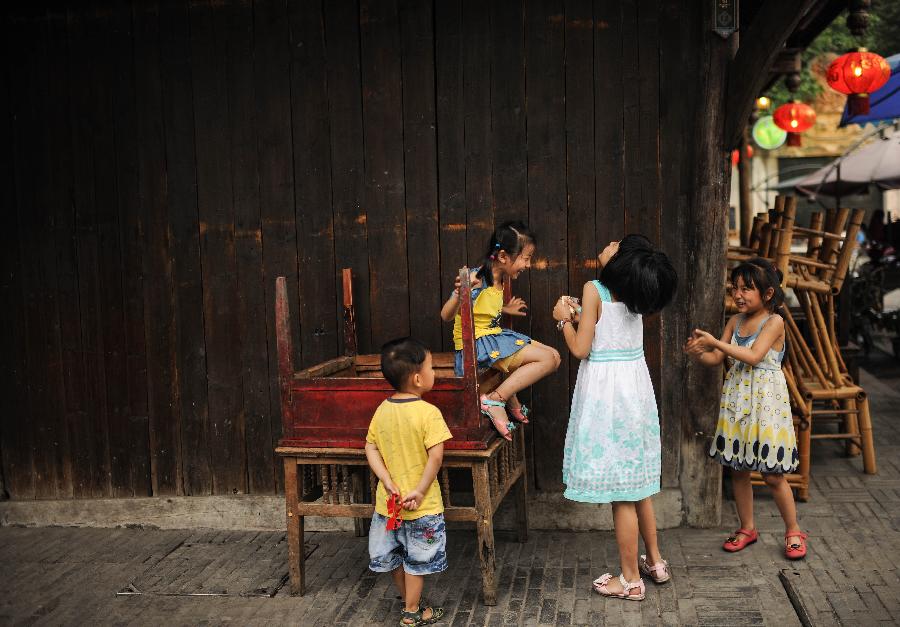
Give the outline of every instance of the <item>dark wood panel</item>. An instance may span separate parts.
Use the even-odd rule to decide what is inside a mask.
[[[18,207],[17,170],[25,164],[17,163],[15,146],[17,131],[17,119],[13,117],[22,107],[13,103],[12,94],[21,92],[20,79],[13,62],[16,39],[12,34],[20,30],[20,21],[5,14],[2,18],[4,62],[0,71],[0,144],[0,195],[3,207],[7,208],[7,225],[2,231],[2,249],[0,253],[3,271],[0,275],[0,334],[4,357],[2,361],[2,393],[0,397],[0,445],[2,449],[3,477],[7,493],[14,498],[32,499],[35,492],[31,432],[22,417],[29,416],[27,378],[26,322],[23,301],[23,279],[22,257],[24,253]]]
[[[466,243],[465,161],[463,87],[462,8],[460,0],[449,0],[435,3],[435,72],[437,140],[438,194],[440,233],[441,298],[446,299],[451,292],[459,268],[467,264]],[[452,322],[443,324],[442,350],[451,350],[453,346],[451,334],[452,326]]]
[[[102,426],[106,434],[105,449],[100,459],[100,467],[109,469],[104,478],[104,496],[133,496],[129,457],[129,419],[124,304],[123,263],[120,236],[117,179],[114,84],[116,58],[127,51],[116,46],[115,24],[112,20],[113,13],[105,8],[97,8],[89,15],[86,31],[90,44],[91,72],[90,103],[95,182],[94,187],[94,214],[85,212],[83,226],[91,219],[91,227],[96,229],[98,275],[97,292],[98,329],[92,331],[98,338],[96,345],[102,357],[102,379],[107,421]]]
[[[267,304],[262,259],[262,242],[258,165],[258,141],[254,86],[253,43],[253,17],[250,4],[237,2],[227,11],[228,57],[230,135],[233,153],[232,183],[234,210],[235,250],[238,283],[240,344],[241,348],[242,430],[240,434],[246,457],[246,490],[251,493],[269,494],[274,492],[274,457],[271,448],[270,405],[268,385],[268,363],[265,350],[267,309],[274,308],[274,303]]]
[[[484,3],[479,0],[462,0],[462,39],[464,130],[466,231],[466,246],[468,265],[475,266],[482,262],[494,227],[493,202],[491,187],[492,154],[491,101],[491,35],[489,14]]]
[[[98,189],[108,182],[99,173],[109,176],[107,155],[98,155],[103,135],[98,128],[100,117],[94,109],[97,97],[98,69],[94,67],[98,44],[92,40],[93,17],[89,11],[75,11],[70,9],[68,13],[69,48],[69,88],[71,101],[72,151],[75,156],[73,201],[77,266],[80,333],[82,341],[81,367],[85,404],[77,428],[77,439],[71,440],[75,456],[75,495],[85,497],[108,496],[110,486],[110,474],[108,450],[108,423],[106,389],[104,319],[105,307],[101,269],[101,237],[100,222],[108,211],[108,198],[103,188],[98,196]],[[106,239],[108,228],[104,225],[102,236]]]
[[[399,12],[402,56],[402,94],[406,231],[407,243],[406,252],[409,268],[410,334],[423,342],[433,350],[441,350],[442,319],[434,312],[440,312],[442,292],[439,241],[439,223],[437,199],[437,167],[436,158],[433,11],[431,3],[414,0],[400,0]]]
[[[658,42],[655,38],[641,37],[640,32],[659,32],[658,7],[656,3],[623,2],[624,67],[625,94],[625,201],[627,209],[625,233],[635,232],[646,236],[657,246],[660,242],[659,103],[659,59]],[[661,377],[660,316],[655,314],[644,319],[644,342],[646,358],[658,401]]]
[[[662,232],[671,236],[661,238],[660,245],[673,263],[679,278],[679,284],[674,303],[663,312],[661,319],[662,362],[666,364],[659,389],[662,454],[662,469],[678,468],[680,463],[682,424],[682,412],[678,409],[687,405],[687,389],[681,377],[669,373],[684,373],[689,361],[680,348],[690,333],[691,321],[689,313],[690,293],[687,288],[691,255],[683,236],[689,211],[687,190],[694,184],[690,177],[690,168],[683,166],[683,138],[691,136],[693,119],[688,108],[692,105],[687,99],[670,99],[661,102],[659,111],[661,180],[666,181],[666,190],[661,195],[660,219]],[[660,92],[671,93],[683,86],[683,78],[671,74],[677,67],[691,75],[699,73],[699,59],[693,58],[686,65],[679,52],[690,47],[690,40],[694,35],[688,27],[689,22],[679,2],[667,2],[660,9]],[[671,488],[679,485],[679,476],[671,471],[662,474],[662,486]],[[714,416],[710,416],[710,426]]]
[[[271,444],[273,448],[281,434],[280,393],[278,378],[274,309],[276,277],[286,277],[289,294],[298,295],[296,224],[294,209],[291,122],[289,29],[286,4],[282,2],[256,2],[254,6],[254,42],[255,88],[257,118],[260,213],[263,248],[262,253],[267,310],[266,322]],[[294,350],[293,363],[299,363],[299,317],[293,314],[290,319]],[[278,463],[272,467],[276,485],[280,487],[284,475]]]
[[[568,291],[566,241],[567,231],[565,102],[559,95],[565,93],[564,34],[564,10],[561,0],[533,0],[526,3],[526,65],[527,69],[526,96],[528,107],[528,169],[529,225],[535,232],[538,239],[537,251],[531,272],[531,296],[530,309],[533,313],[531,331],[534,339],[564,351],[565,345],[549,313],[560,296]],[[558,372],[534,385],[532,398],[536,419],[532,422],[535,442],[540,442],[540,458],[535,460],[535,483],[540,490],[561,490],[562,453],[570,398],[568,368],[560,368]]]
[[[353,275],[354,305],[357,318],[358,349],[360,353],[372,353],[378,348],[372,344],[369,263],[366,207],[364,203],[365,166],[362,148],[364,138],[361,89],[360,46],[360,16],[358,0],[336,0],[324,4],[327,53],[327,78],[330,131],[332,202],[334,228],[335,294],[342,296],[342,268],[351,268]],[[343,310],[338,308],[336,312],[338,329],[342,328]],[[344,352],[343,335],[339,333],[340,354]]]
[[[401,57],[397,0],[362,0],[360,8],[361,40],[361,56],[365,165],[365,188],[364,197],[367,214],[370,277],[371,325],[373,345],[378,346],[394,338],[408,335],[410,330],[409,280],[406,249],[407,235],[404,203],[402,102],[401,83]]]
[[[212,493],[211,455],[209,437],[209,412],[203,291],[195,141],[194,106],[188,4],[182,1],[161,4],[159,18],[159,56],[164,128],[167,214],[171,232],[170,240],[171,270],[173,281],[172,314],[176,332],[171,350],[177,388],[179,453],[181,483],[178,488],[188,495],[203,495]]]
[[[594,150],[594,95],[593,72],[594,33],[593,8],[590,0],[567,0],[565,4],[565,33],[566,67],[565,95],[566,145],[568,294],[581,297],[584,284],[597,276],[596,256],[602,244],[595,239],[596,225]],[[570,382],[575,383],[579,364],[577,360],[564,358],[563,367],[568,366]]]
[[[132,11],[129,3],[114,6],[111,18],[113,74],[111,79],[116,163],[116,199],[118,210],[118,232],[122,254],[121,276],[123,293],[124,359],[123,422],[115,432],[111,431],[111,452],[120,461],[119,468],[128,479],[118,488],[115,474],[113,480],[113,496],[150,496],[152,492],[148,444],[149,426],[142,264],[143,242],[141,231],[138,170],[137,108],[134,73]]]
[[[60,147],[49,152],[49,170],[46,182],[48,225],[55,257],[51,272],[50,289],[55,290],[60,351],[60,363],[51,365],[47,372],[53,385],[62,385],[60,413],[54,417],[48,417],[56,434],[52,444],[56,474],[56,498],[68,498],[73,496],[73,457],[69,439],[69,425],[78,423],[80,418],[73,406],[81,397],[80,383],[81,339],[79,328],[75,241],[74,236],[74,214],[72,210],[72,159],[69,141],[71,136],[67,67],[55,61],[67,56],[67,17],[65,11],[57,8],[47,11],[47,84],[48,106],[46,122],[49,140]],[[57,380],[56,368],[62,368]]]
[[[142,266],[144,291],[149,423],[149,437],[152,491],[154,495],[183,495],[180,402],[178,395],[178,367],[176,363],[176,348],[179,329],[175,313],[175,280],[173,268],[174,251],[169,235],[165,133],[160,62],[160,17],[158,3],[148,2],[134,6],[134,52],[138,139],[138,183],[143,242]]]
[[[335,310],[337,299],[335,292],[333,226],[331,199],[331,154],[325,69],[326,63],[322,8],[319,3],[288,3],[291,34],[291,80],[295,202],[299,272],[299,302],[291,300],[299,308],[301,352],[300,366],[310,366],[334,356],[338,346]]]
[[[241,334],[235,245],[234,202],[232,183],[232,174],[235,163],[234,149],[229,136],[230,123],[228,62],[235,53],[230,44],[227,15],[235,6],[203,1],[190,5],[190,31],[197,173],[197,191],[200,225],[200,240],[209,417],[208,432],[213,493],[243,493],[246,489],[246,459],[242,440],[243,430],[241,388]]]
[[[598,251],[611,241],[620,239],[625,234],[624,173],[624,118],[623,99],[609,96],[623,93],[623,40],[621,3],[616,0],[594,0],[594,87],[595,151],[596,239]]]

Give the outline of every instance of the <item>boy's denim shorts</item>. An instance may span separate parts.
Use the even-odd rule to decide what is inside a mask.
[[[424,575],[438,573],[447,569],[445,523],[443,514],[428,515],[412,520],[404,520],[399,530],[388,531],[386,527],[388,519],[377,512],[373,514],[369,535],[370,570],[377,572],[391,572],[402,564],[405,572],[414,575]]]

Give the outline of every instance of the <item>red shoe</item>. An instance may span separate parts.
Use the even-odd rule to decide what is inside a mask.
[[[742,550],[758,540],[758,533],[755,529],[749,530],[741,528],[735,531],[733,535],[727,539],[723,545],[723,550],[730,552],[736,552]],[[738,534],[742,534],[742,537],[738,537]]]
[[[807,552],[806,540],[809,534],[799,531],[797,532],[789,532],[785,534],[786,545],[785,550],[785,556],[789,559],[794,560],[804,558]],[[799,543],[787,544],[787,540],[792,537],[796,537],[800,538]]]

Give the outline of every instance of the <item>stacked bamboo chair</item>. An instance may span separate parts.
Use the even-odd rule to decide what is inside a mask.
[[[758,256],[772,261],[784,276],[783,286],[792,290],[805,316],[807,331],[804,335],[786,303],[780,312],[785,321],[788,350],[783,369],[788,385],[798,442],[799,462],[798,472],[786,476],[790,485],[797,490],[798,499],[807,501],[809,492],[810,450],[812,440],[845,440],[850,455],[862,453],[865,473],[873,474],[877,471],[868,398],[863,388],[852,380],[840,351],[835,330],[835,297],[843,286],[865,210],[838,209],[812,213],[808,228],[795,225],[796,198],[779,196],[772,211],[756,216],[747,246],[729,247],[728,261],[734,263]],[[837,431],[813,431],[813,424],[819,425],[824,423],[837,423]],[[806,250],[801,255],[791,251],[796,240],[806,240]],[[727,295],[726,310],[735,311],[733,304]],[[754,475],[754,483],[762,483],[762,476]]]

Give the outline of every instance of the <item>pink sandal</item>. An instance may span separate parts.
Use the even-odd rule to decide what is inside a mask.
[[[610,573],[606,573],[593,582],[593,589],[603,596],[614,598],[618,598],[636,601],[642,601],[645,597],[645,585],[642,578],[635,582],[627,582],[623,575],[619,575],[619,581],[623,588],[623,592],[619,593],[614,593],[608,590],[607,584],[613,577]],[[640,594],[629,594],[632,589],[638,589]]]
[[[530,415],[530,409],[522,403],[519,407],[513,407],[507,406],[507,413],[514,419],[523,424],[528,424],[529,422],[528,416]]]
[[[641,555],[639,559],[639,570],[641,574],[649,577],[657,584],[661,584],[670,580],[671,576],[669,572],[667,560],[663,560],[655,565],[651,566],[647,560],[646,555]]]
[[[502,437],[511,442],[512,438],[511,432],[516,429],[515,423],[507,421],[505,424],[499,419],[494,417],[490,411],[490,407],[506,407],[506,403],[502,401],[498,401],[488,398],[487,395],[481,395],[480,400],[480,411],[489,418]]]

